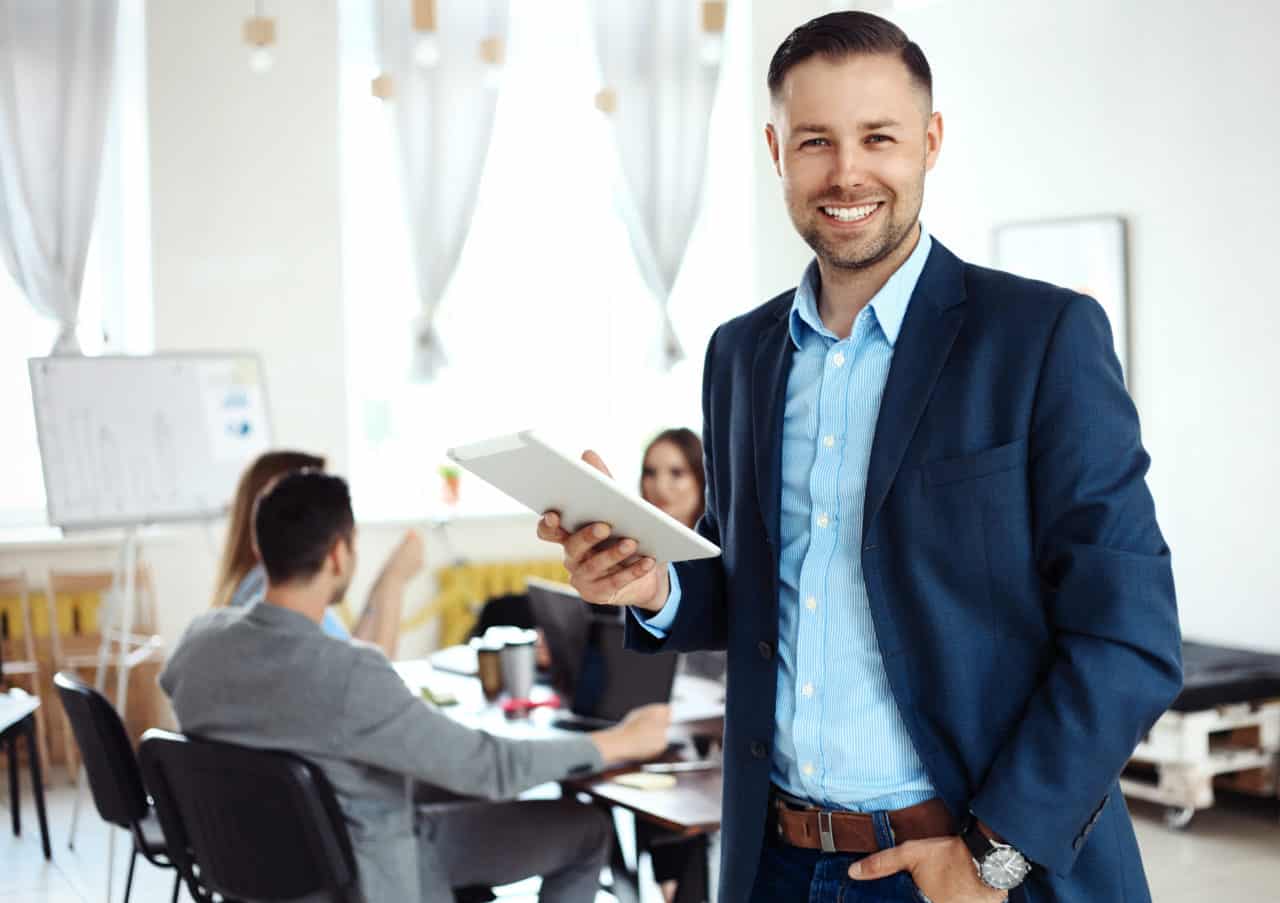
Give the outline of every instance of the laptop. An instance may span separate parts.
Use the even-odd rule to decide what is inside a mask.
[[[615,724],[633,709],[646,704],[670,702],[677,666],[676,654],[644,654],[625,649],[623,612],[614,607],[592,605],[583,601],[572,587],[531,577],[528,582],[528,593],[535,624],[542,630],[551,660],[551,684],[563,700],[568,701],[570,713],[554,722],[554,726],[569,730],[595,730]]]

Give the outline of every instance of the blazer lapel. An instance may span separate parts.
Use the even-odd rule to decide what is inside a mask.
[[[780,527],[781,457],[781,431],[785,400],[785,392],[794,350],[789,333],[789,302],[774,321],[761,331],[753,362],[752,381],[753,441],[759,507],[767,536],[772,546],[776,549]]]
[[[913,294],[896,346],[879,411],[869,464],[863,519],[863,535],[868,537],[874,518],[883,504],[965,317],[965,296],[963,263],[936,240]]]

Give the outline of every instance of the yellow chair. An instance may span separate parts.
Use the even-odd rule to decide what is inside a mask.
[[[523,593],[527,587],[529,575],[567,583],[568,575],[559,559],[465,564],[442,568],[436,572],[437,594],[435,598],[402,622],[401,634],[421,628],[437,617],[440,621],[438,644],[443,647],[465,643],[477,620],[480,609],[489,598],[510,593]]]

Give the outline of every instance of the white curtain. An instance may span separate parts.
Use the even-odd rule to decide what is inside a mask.
[[[421,35],[412,28],[409,0],[374,0],[381,4],[377,39],[380,66],[392,78],[392,103],[421,310],[413,325],[412,379],[425,382],[433,380],[447,360],[435,323],[440,302],[455,271],[473,218],[477,194],[492,131],[497,98],[496,65],[483,57],[482,43],[496,39],[500,54],[505,52],[509,28],[509,0],[439,0],[435,46],[438,57],[432,66],[421,66]]]
[[[700,209],[710,118],[719,70],[718,54],[705,54],[707,37],[702,29],[702,4],[693,0],[590,0],[604,86],[614,107],[607,113],[613,124],[624,182],[619,201],[627,221],[633,249],[642,272],[658,302],[662,323],[658,360],[666,370],[684,358],[667,305]]]
[[[60,328],[53,353],[79,353],[76,329],[84,271],[96,206],[111,93],[118,0],[0,0],[0,252],[13,277],[38,313],[57,320]]]

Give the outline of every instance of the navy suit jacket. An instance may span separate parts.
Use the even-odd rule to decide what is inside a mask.
[[[1036,863],[1033,875],[1011,898],[1016,903],[1135,903],[1150,900],[1136,840],[1116,779],[1133,749],[1181,687],[1180,640],[1169,552],[1156,523],[1136,411],[1124,385],[1105,314],[1094,300],[1073,292],[964,263],[935,241],[900,333],[879,412],[866,489],[863,548],[846,550],[861,556],[877,638],[897,706],[935,789],[958,818],[969,809]],[[726,903],[746,901],[752,887],[766,821],[776,684],[781,425],[793,347],[787,332],[793,291],[717,328],[706,353],[703,394],[707,497],[699,532],[723,548],[722,558],[676,565],[684,597],[667,638],[661,642],[629,617],[627,643],[644,651],[728,649],[721,891]]]

